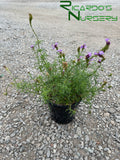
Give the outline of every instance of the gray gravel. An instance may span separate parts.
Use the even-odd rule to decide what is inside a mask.
[[[120,90],[119,86],[120,82],[119,78],[120,74],[119,70],[120,66],[119,59],[120,61],[120,36],[119,27],[120,21],[107,23],[106,22],[92,23],[86,22],[82,23],[74,21],[68,22],[66,18],[66,12],[61,12],[64,10],[57,9],[53,11],[50,8],[47,13],[44,7],[42,11],[37,8],[29,6],[20,7],[16,4],[11,6],[8,4],[0,6],[0,75],[4,75],[0,79],[0,110],[0,160],[120,160]],[[34,66],[34,62],[35,62],[30,46],[35,40],[30,29],[28,22],[28,13],[31,12],[34,16],[34,25],[41,39],[45,40],[45,47],[53,58],[55,53],[50,49],[52,44],[57,41],[61,47],[69,57],[73,56],[76,52],[76,48],[82,43],[86,43],[88,47],[91,51],[95,51],[96,48],[101,48],[104,44],[104,39],[108,37],[111,41],[110,49],[106,54],[106,62],[104,65],[105,71],[101,73],[101,81],[108,74],[112,72],[113,76],[108,79],[109,83],[113,86],[110,90],[95,97],[95,100],[93,101],[92,114],[88,114],[88,106],[81,102],[78,107],[78,110],[74,121],[67,125],[59,125],[52,121],[49,114],[48,106],[39,101],[38,95],[21,94],[9,84],[13,81],[11,77],[3,68],[3,65],[7,65],[14,75],[20,78],[28,78],[26,74],[29,70],[33,74],[38,74]],[[113,14],[117,13],[120,8],[116,8],[117,11],[113,10]],[[8,86],[7,96],[4,95]]]

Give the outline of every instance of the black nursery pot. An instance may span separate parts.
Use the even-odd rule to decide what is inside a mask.
[[[68,105],[58,105],[50,102],[48,103],[49,105],[50,110],[52,121],[53,119],[56,123],[61,124],[65,124],[69,123],[73,120],[75,116],[68,111],[70,110],[66,110],[70,108],[69,107]],[[71,109],[75,110],[75,109],[79,103],[75,103],[71,105]]]

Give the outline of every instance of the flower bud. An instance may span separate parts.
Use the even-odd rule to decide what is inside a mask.
[[[107,83],[107,81],[104,81],[101,87],[103,88]]]
[[[104,80],[103,85],[106,85],[107,83],[107,81],[105,81]]]
[[[80,58],[77,59],[77,64],[80,64]]]
[[[52,44],[53,48],[54,49],[58,50],[58,43],[56,42],[53,46]]]
[[[108,45],[109,47],[110,43],[110,42],[108,38],[106,38],[105,41],[106,41],[106,45]]]
[[[101,59],[100,60],[99,58],[98,63],[101,63]]]
[[[56,51],[59,53],[62,54],[62,50],[60,49]]]
[[[110,45],[110,41],[109,41],[105,43],[108,45]]]
[[[84,44],[80,47],[82,50],[87,48],[86,44]]]
[[[74,63],[75,63],[75,60],[71,61]]]
[[[29,13],[29,20],[30,26],[33,18],[31,13]]]
[[[8,67],[4,66],[3,67],[7,70],[5,71],[9,71]]]
[[[103,57],[104,52],[103,51],[99,51],[98,54],[99,57]]]
[[[90,52],[86,55],[86,59],[89,59],[92,55],[92,53]]]
[[[29,46],[33,49],[34,49],[34,45]]]
[[[65,69],[66,69],[68,65],[67,62],[62,62],[64,70]]]
[[[79,54],[80,51],[80,47],[78,47],[78,49],[77,50]]]
[[[65,54],[64,53],[62,54],[63,58],[65,58]]]

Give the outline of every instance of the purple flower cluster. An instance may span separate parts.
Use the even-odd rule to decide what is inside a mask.
[[[62,49],[60,49],[56,51],[59,52],[61,54],[62,53]]]
[[[105,59],[103,55],[104,55],[104,51],[102,50],[98,52],[95,52],[93,56],[92,57],[92,53],[90,52],[85,56],[86,60],[87,66],[93,61],[93,57],[99,56],[97,57],[103,58],[101,59],[100,60],[99,58],[98,63],[102,63],[100,62],[104,61],[104,58]],[[58,43],[56,42],[53,46],[52,44],[54,50],[55,48],[57,51],[60,55],[60,56],[65,57],[63,55],[65,54],[61,52],[63,51],[60,49],[58,51]],[[81,48],[82,50],[82,51],[87,48],[86,44],[81,45],[83,46],[78,47],[78,51],[79,53]],[[105,41],[106,41],[106,45],[109,46],[110,44],[110,42],[108,38],[106,38]],[[84,58],[82,57],[84,56],[80,56],[77,61],[80,63],[80,59]],[[31,48],[34,48],[34,46],[31,46]]]
[[[99,51],[98,56],[102,57],[101,56],[105,53],[103,51]]]
[[[106,38],[105,41],[106,41],[106,45],[108,45],[109,47],[110,43],[110,42],[108,38]]]
[[[92,53],[90,52],[86,55],[86,59],[89,59],[92,55]]]
[[[34,49],[34,45],[29,46],[33,49]]]
[[[101,59],[100,60],[99,58],[98,63],[101,63]]]
[[[104,52],[102,51],[97,52],[99,53],[95,52],[94,55],[97,56],[102,57],[104,54]]]
[[[53,49],[57,49],[58,51],[58,43],[56,42],[53,46],[52,44]]]
[[[62,49],[58,49],[58,43],[56,42],[53,46],[52,44],[53,49],[56,49],[59,54],[60,58],[63,58],[61,57],[65,58],[65,54],[63,53]]]
[[[93,60],[93,58],[92,57],[97,56],[101,57],[102,58],[103,58],[102,61],[100,58],[98,61],[98,63],[101,63],[103,60],[104,59],[103,55],[104,55],[104,52],[102,51],[97,52],[99,53],[95,52],[94,55],[95,56],[92,56],[92,54],[90,51],[86,56],[86,61],[88,66]]]
[[[88,48],[87,47],[86,44],[84,44],[79,48],[84,49]]]
[[[103,57],[104,53],[103,51],[99,51],[98,53],[96,52],[93,54],[96,56],[98,56],[102,58],[103,59],[99,59],[98,62],[99,63],[101,63],[104,59],[104,55]]]

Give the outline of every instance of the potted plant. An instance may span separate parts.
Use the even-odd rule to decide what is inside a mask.
[[[99,71],[101,68],[102,64],[105,60],[104,53],[105,55],[106,50],[108,50],[110,43],[109,39],[106,39],[106,43],[104,47],[98,51],[93,54],[90,52],[86,54],[84,54],[85,48],[86,50],[86,45],[84,44],[81,46],[77,48],[77,54],[76,54],[74,59],[72,59],[68,60],[64,53],[61,49],[58,48],[58,43],[53,44],[53,49],[56,49],[57,57],[51,63],[49,59],[48,60],[48,55],[45,49],[44,50],[41,46],[42,41],[39,40],[37,35],[34,30],[32,24],[32,16],[33,15],[29,14],[29,20],[30,26],[37,40],[35,44],[31,46],[32,50],[33,50],[37,60],[37,68],[39,71],[39,75],[36,77],[31,77],[33,76],[29,73],[31,79],[29,82],[27,81],[16,82],[14,83],[16,87],[22,91],[30,93],[34,93],[40,95],[46,104],[47,102],[49,106],[52,119],[58,123],[63,124],[69,123],[73,120],[75,112],[76,109],[81,100],[86,103],[91,105],[91,101],[96,94],[103,90],[107,82],[106,81],[100,82],[99,79]]]

